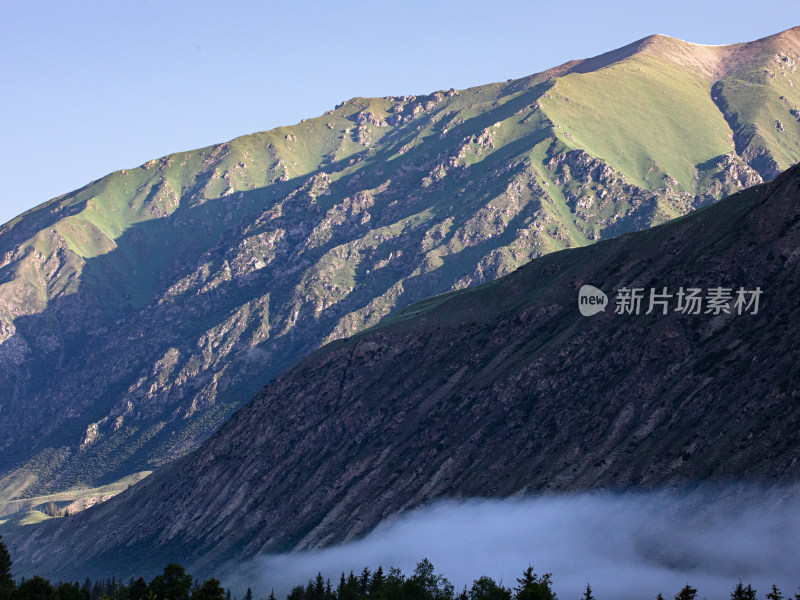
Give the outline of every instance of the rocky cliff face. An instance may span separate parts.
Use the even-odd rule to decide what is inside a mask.
[[[794,482],[800,474],[800,406],[797,389],[800,270],[800,167],[795,167],[774,182],[752,188],[688,216],[653,229],[545,256],[490,284],[433,298],[399,313],[377,327],[323,347],[275,379],[194,453],[165,467],[112,500],[70,518],[48,522],[12,540],[12,550],[21,571],[68,575],[155,570],[166,560],[179,560],[199,574],[261,552],[313,548],[358,537],[386,518],[438,498],[495,497],[592,489],[624,489],[736,479],[772,484]],[[587,283],[599,287],[611,297],[605,311],[588,317],[579,313],[578,292]],[[717,287],[762,292],[759,305],[737,307],[733,299],[717,311],[709,298]],[[700,289],[705,302],[696,315],[679,310],[678,290]],[[646,290],[640,313],[616,310],[626,288]],[[660,293],[672,293],[665,315],[659,303],[648,315],[650,288]]]
[[[658,224],[767,178],[800,159],[800,83],[795,64],[800,58],[800,35],[797,28],[753,43],[715,48],[654,36],[607,55],[505,83],[428,95],[350,100],[318,118],[200,150],[167,156],[111,175],[39,207],[0,228],[0,475],[19,484],[16,496],[63,489],[79,483],[103,484],[179,457],[196,446],[267,381],[325,342],[347,337],[428,296],[491,281],[542,255]]]

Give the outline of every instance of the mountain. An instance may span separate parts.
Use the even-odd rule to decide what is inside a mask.
[[[768,184],[759,185],[682,218],[648,230],[541,257],[494,282],[426,300],[353,337],[327,344],[275,379],[194,452],[162,468],[110,501],[65,519],[55,519],[17,533],[10,546],[21,571],[72,577],[79,573],[128,575],[132,569],[154,571],[171,559],[189,565],[193,573],[209,572],[260,553],[315,548],[363,536],[381,521],[439,498],[498,497],[594,489],[637,489],[713,482],[750,481],[769,486],[797,482],[800,471],[800,407],[796,383],[800,378],[800,164]],[[605,311],[582,317],[578,297],[584,285],[593,285],[610,295]],[[704,302],[697,314],[679,312],[679,290],[700,289]],[[625,289],[645,289],[641,311],[619,312]],[[665,315],[660,304],[648,315],[650,290],[671,295]],[[720,286],[734,297],[717,311],[711,298]],[[735,306],[740,288],[748,305]]]
[[[751,43],[711,48],[655,35],[594,59],[573,62],[523,79],[417,97],[355,98],[314,119],[199,150],[166,156],[133,169],[119,171],[29,211],[0,229],[0,502],[114,483],[125,477],[137,477],[193,449],[272,378],[326,342],[343,339],[426,297],[491,281],[542,255],[655,225],[694,210],[732,192],[768,180],[800,159],[800,27]]]

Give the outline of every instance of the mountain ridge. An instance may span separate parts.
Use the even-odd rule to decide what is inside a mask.
[[[795,61],[796,29],[757,48],[786,43],[782,57],[759,50],[743,70],[714,84],[699,71],[678,69],[640,53],[600,70],[554,77],[546,72],[511,82],[416,96],[352,99],[319,117],[206,148],[168,155],[112,174],[51,201],[0,227],[0,427],[0,477],[29,483],[16,497],[100,484],[155,467],[195,447],[267,381],[323,343],[349,336],[424,297],[487,282],[551,251],[578,246],[663,222],[771,177],[800,158],[800,122],[791,111],[800,108]]]

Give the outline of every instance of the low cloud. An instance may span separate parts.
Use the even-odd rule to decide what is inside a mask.
[[[381,525],[362,540],[320,550],[258,557],[222,578],[234,590],[251,585],[257,595],[267,595],[272,588],[283,596],[293,585],[304,584],[319,571],[336,586],[341,571],[397,566],[409,575],[418,561],[425,557],[459,589],[485,574],[512,588],[525,567],[532,564],[538,573],[551,572],[560,600],[578,599],[589,581],[597,599],[652,599],[660,592],[670,599],[688,582],[699,590],[699,598],[728,598],[739,577],[757,589],[761,598],[775,582],[786,595],[793,595],[800,585],[800,498],[797,488],[766,491],[758,487],[730,486],[679,491],[617,494],[599,493],[539,497],[535,499],[444,501],[416,510]]]

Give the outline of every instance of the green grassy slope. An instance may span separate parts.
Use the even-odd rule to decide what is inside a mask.
[[[710,78],[697,71],[651,55],[637,55],[596,72],[585,74],[574,73],[560,78],[542,102],[543,110],[559,127],[556,134],[567,146],[584,149],[592,155],[602,159],[621,172],[632,182],[642,187],[655,188],[664,186],[668,177],[677,182],[677,189],[693,192],[696,187],[696,166],[735,149],[731,132],[724,118],[709,96]]]

